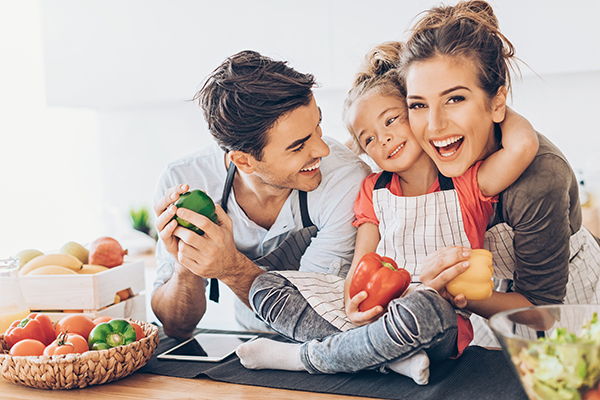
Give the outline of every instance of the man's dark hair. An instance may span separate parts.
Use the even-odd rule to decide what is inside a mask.
[[[200,91],[195,95],[194,100],[198,100],[208,124],[208,129],[222,149],[226,151],[238,150],[250,154],[260,162],[263,150],[267,143],[267,133],[279,118],[301,106],[307,106],[312,98],[312,89],[316,84],[313,74],[303,74],[288,66],[287,62],[277,61],[253,51],[242,51],[228,58],[208,76]]]

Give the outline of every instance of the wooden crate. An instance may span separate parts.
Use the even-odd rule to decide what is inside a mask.
[[[126,305],[114,302],[116,293],[122,290],[129,289],[131,295],[135,297],[145,289],[144,260],[131,262],[126,262],[122,265],[94,274],[68,275],[53,275],[23,276],[19,278],[23,294],[30,310],[52,311],[73,310],[83,310],[87,312],[101,312],[103,308],[114,304],[118,308]]]
[[[118,303],[109,306],[99,310],[71,310],[72,312],[66,311],[66,312],[55,310],[32,310],[32,312],[40,312],[49,316],[53,323],[55,323],[65,316],[73,314],[83,314],[93,319],[105,315],[118,318],[130,318],[136,320],[146,321],[146,302],[145,293],[141,293]]]

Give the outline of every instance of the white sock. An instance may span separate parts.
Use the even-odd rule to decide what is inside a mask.
[[[304,371],[305,369],[300,358],[300,344],[289,343],[285,343],[264,338],[260,338],[253,341],[242,344],[236,349],[236,353],[240,359],[242,365],[249,369],[273,369],[295,371]]]
[[[236,349],[236,353],[240,359],[242,365],[249,369],[271,369],[295,371],[302,371],[306,370],[300,359],[300,344],[289,343],[285,343],[264,338],[260,338],[255,340],[241,345]],[[423,350],[408,358],[396,361],[385,365],[391,370],[402,375],[412,378],[417,384],[424,385],[428,383],[429,375],[429,358]]]
[[[387,364],[386,367],[395,372],[411,378],[419,385],[427,385],[430,373],[429,368],[430,362],[426,353],[422,350],[408,358],[403,359]]]

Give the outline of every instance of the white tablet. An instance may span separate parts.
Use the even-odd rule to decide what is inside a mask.
[[[190,339],[168,350],[157,356],[158,359],[182,360],[210,362],[215,362],[223,360],[234,352],[240,344],[256,339],[259,336],[250,334],[234,334],[212,333],[199,333]]]

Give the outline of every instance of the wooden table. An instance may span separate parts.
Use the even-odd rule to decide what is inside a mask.
[[[118,381],[101,385],[89,386],[82,389],[60,390],[50,390],[36,389],[14,384],[0,377],[0,399],[83,399],[87,400],[104,399],[118,400],[129,399],[147,400],[152,399],[211,399],[234,400],[262,400],[266,399],[291,400],[355,400],[368,399],[363,397],[346,396],[309,392],[224,383],[205,378],[187,379],[162,376],[143,373],[135,373]]]

